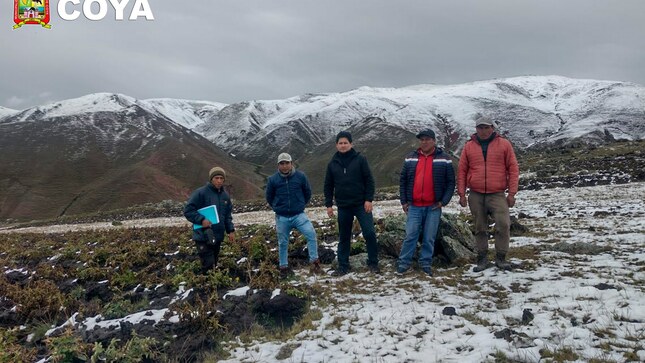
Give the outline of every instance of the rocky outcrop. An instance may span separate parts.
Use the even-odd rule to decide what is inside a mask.
[[[466,223],[454,215],[443,213],[441,219],[440,227],[435,244],[435,262],[445,263],[451,265],[461,265],[467,263],[475,256],[474,249],[474,239],[469,227]],[[405,235],[405,231],[406,215],[397,215],[385,218],[382,223],[383,232],[379,234],[378,240],[381,253],[391,257],[398,258]]]

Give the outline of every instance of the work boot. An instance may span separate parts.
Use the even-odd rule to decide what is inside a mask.
[[[503,270],[507,270],[507,271],[512,269],[512,267],[511,263],[507,262],[506,259],[506,253],[503,253],[497,252],[496,255],[495,265],[500,269]]]
[[[310,274],[312,274],[317,275],[322,273],[323,271],[320,265],[320,263],[319,259],[313,260],[310,266]]]
[[[487,255],[487,252],[478,252],[477,257],[477,265],[473,268],[473,272],[480,272],[492,266],[493,265],[489,263]]]

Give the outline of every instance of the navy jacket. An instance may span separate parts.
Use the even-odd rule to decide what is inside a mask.
[[[440,148],[435,148],[432,169],[435,198],[436,201],[441,201],[442,205],[447,205],[453,196],[455,187],[455,177],[454,170],[452,166],[452,162],[448,155]],[[401,204],[408,204],[412,205],[415,176],[419,153],[415,150],[406,156],[400,176],[400,198]]]
[[[198,210],[211,205],[215,205],[219,216],[219,223],[211,226],[217,241],[223,241],[224,237],[224,232],[229,233],[234,232],[234,225],[232,221],[232,211],[233,207],[229,195],[222,188],[216,189],[211,183],[207,183],[206,185],[195,190],[190,197],[184,209],[184,215],[189,222],[196,224],[201,224],[205,217],[199,214]],[[200,242],[204,242],[208,240],[203,227],[193,231],[193,240]]]
[[[336,152],[327,167],[324,185],[325,206],[330,208],[333,204],[332,198],[335,196],[336,205],[340,208],[349,208],[363,205],[365,201],[373,202],[375,190],[375,183],[368,163],[366,158],[352,148],[347,153],[346,157],[341,157],[339,152]]]
[[[281,216],[290,217],[304,212],[305,207],[310,201],[312,194],[309,182],[305,174],[295,169],[289,176],[285,177],[278,172],[269,177],[265,193],[266,200],[272,208],[275,213]]]

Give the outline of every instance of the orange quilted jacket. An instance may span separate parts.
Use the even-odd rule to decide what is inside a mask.
[[[519,166],[511,143],[506,139],[497,135],[490,142],[488,148],[486,162],[484,159],[481,144],[478,142],[475,134],[473,134],[462,150],[458,171],[458,194],[463,197],[467,187],[476,192],[481,193],[495,193],[507,190],[510,195],[514,195],[518,192],[519,172]]]

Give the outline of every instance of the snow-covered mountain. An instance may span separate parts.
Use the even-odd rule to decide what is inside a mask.
[[[3,107],[0,106],[0,122],[2,122],[2,120],[19,112],[18,110],[15,110]]]
[[[217,104],[193,102],[194,110],[189,102],[172,100],[167,108],[162,101],[142,101],[120,94],[99,93],[23,110],[6,118],[0,124],[0,189],[0,218],[39,218],[127,207],[131,205],[168,199],[185,200],[193,188],[206,183],[209,168],[217,164],[232,172],[229,183],[234,183],[239,198],[260,196],[261,177],[204,138],[179,124],[187,121],[194,111],[217,107]]]
[[[498,123],[498,128],[520,148],[540,143],[561,143],[566,140],[588,136],[592,138],[605,137],[633,140],[645,138],[645,87],[636,84],[621,82],[573,79],[557,76],[526,76],[453,85],[419,85],[401,88],[377,88],[363,87],[343,93],[309,94],[281,100],[243,102],[229,105],[195,129],[220,147],[244,158],[257,161],[270,151],[283,149],[290,143],[295,142],[313,147],[330,141],[337,132],[374,120],[415,133],[424,128],[432,128],[437,131],[439,140],[447,137],[446,132],[457,133],[461,142],[474,131],[473,118],[478,113],[489,115]],[[376,132],[374,137],[389,137]],[[449,131],[445,131],[446,124],[451,126]]]
[[[189,129],[193,129],[198,126],[204,124],[204,119],[210,119],[212,115],[217,113],[228,105],[227,104],[207,101],[198,101],[164,98],[158,99],[146,99],[139,102],[144,105],[149,109],[163,115],[174,122]]]
[[[0,119],[20,114],[19,118],[14,118],[12,122],[46,119],[106,112],[117,112],[126,111],[135,107],[164,118],[186,128],[191,129],[204,123],[203,119],[208,118],[214,113],[218,112],[228,104],[205,101],[198,101],[164,98],[156,99],[138,100],[127,95],[107,93],[95,93],[42,106],[30,108],[21,112],[0,107]]]
[[[622,82],[572,79],[558,76],[528,76],[450,85],[419,85],[401,88],[360,88],[343,93],[307,94],[282,100],[250,101],[227,105],[217,102],[164,99],[139,100],[122,94],[98,93],[18,111],[0,107],[0,204],[4,217],[29,216],[33,208],[44,204],[56,208],[47,216],[98,206],[113,208],[130,203],[184,196],[200,177],[195,170],[206,170],[216,162],[234,171],[231,179],[240,189],[236,198],[256,197],[263,185],[263,174],[273,173],[275,156],[282,151],[290,152],[309,176],[315,191],[319,191],[326,161],[334,151],[334,136],[341,130],[352,130],[358,149],[368,157],[379,186],[396,185],[401,156],[416,144],[414,133],[426,128],[435,129],[439,145],[456,154],[474,129],[473,120],[477,113],[489,115],[496,121],[499,128],[519,149],[576,142],[599,143],[618,139],[637,140],[645,139],[645,86]],[[152,188],[144,186],[151,177],[162,192],[158,198]],[[136,197],[123,198],[124,193],[135,193]],[[141,165],[152,165],[152,169],[142,169]],[[147,174],[141,170],[155,170]]]

